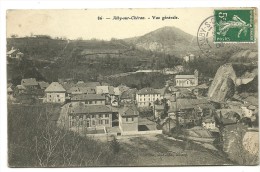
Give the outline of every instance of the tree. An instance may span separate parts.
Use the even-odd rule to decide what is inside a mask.
[[[120,149],[120,145],[118,141],[114,135],[113,139],[110,144],[110,147],[114,154],[115,154],[119,153]]]
[[[17,34],[13,34],[12,33],[11,38],[17,38],[19,36]]]

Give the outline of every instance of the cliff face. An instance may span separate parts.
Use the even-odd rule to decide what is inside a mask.
[[[214,79],[209,89],[208,94],[209,99],[215,102],[222,102],[227,100],[231,98],[234,94],[237,89],[237,87],[241,86],[241,85],[250,83],[256,76],[257,78],[257,74],[255,71],[257,70],[256,66],[245,65],[241,64],[237,65],[229,64],[225,64],[220,67],[215,75]],[[241,90],[246,92],[248,90]]]

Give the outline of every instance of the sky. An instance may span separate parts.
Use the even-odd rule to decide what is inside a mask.
[[[109,9],[63,10],[7,10],[7,37],[9,37],[13,34],[17,34],[19,37],[30,36],[31,34],[38,35],[49,35],[53,37],[65,37],[69,39],[78,39],[76,38],[90,39],[94,38],[99,39],[108,40],[112,38],[120,39],[140,36],[165,26],[173,26],[178,28],[189,34],[196,36],[200,24],[208,17],[213,15],[213,9],[209,8],[185,8],[181,9]],[[137,16],[147,18],[144,20],[112,20],[113,16],[126,17]],[[164,16],[177,17],[179,19],[173,19],[161,20]],[[161,17],[159,19],[154,20],[152,16]],[[98,16],[104,17],[102,20],[97,20]],[[105,18],[111,18],[109,19],[103,19]]]

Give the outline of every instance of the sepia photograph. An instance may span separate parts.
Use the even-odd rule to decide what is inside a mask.
[[[74,167],[164,167],[187,166],[252,166],[259,165],[258,63],[258,10],[254,7],[210,8],[197,8],[97,9],[10,9],[6,11],[6,58],[7,82],[7,119],[8,168]]]

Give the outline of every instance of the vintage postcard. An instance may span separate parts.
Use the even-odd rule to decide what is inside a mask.
[[[7,70],[8,143],[8,167],[90,167],[125,166],[129,167],[144,166],[241,165],[259,165],[258,67],[258,8],[237,8],[187,8],[165,9],[119,9],[35,10],[6,10],[7,26],[6,30],[7,50],[6,54]]]

